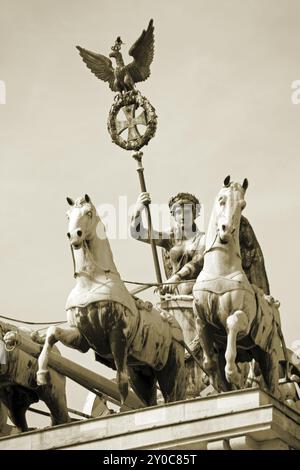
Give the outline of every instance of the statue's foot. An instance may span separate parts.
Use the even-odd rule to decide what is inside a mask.
[[[37,385],[41,386],[43,385],[47,385],[48,383],[48,370],[39,370],[36,375]]]

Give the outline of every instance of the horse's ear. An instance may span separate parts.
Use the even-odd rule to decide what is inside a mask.
[[[248,180],[246,177],[243,182],[242,186],[245,192],[247,190],[249,183],[248,184]]]
[[[230,175],[228,175],[224,180],[224,185],[225,187],[229,186],[230,182]]]
[[[74,202],[71,198],[67,197],[66,199],[69,205],[72,206],[75,204]]]
[[[85,195],[85,200],[88,204],[90,202],[90,198],[86,193]]]

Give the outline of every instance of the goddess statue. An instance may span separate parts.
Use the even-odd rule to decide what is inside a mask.
[[[163,251],[163,260],[165,272],[169,284],[163,286],[162,293],[192,294],[193,282],[183,282],[181,281],[196,279],[202,268],[203,264],[203,257],[205,246],[204,233],[200,231],[196,224],[196,219],[200,214],[200,204],[198,199],[193,195],[189,193],[179,193],[175,196],[171,197],[169,204],[171,216],[171,229],[164,231],[152,230],[152,236],[158,246],[162,247]],[[131,222],[130,231],[132,237],[143,242],[150,243],[148,228],[143,225],[142,214],[147,205],[151,203],[151,199],[149,193],[143,192],[138,197]]]

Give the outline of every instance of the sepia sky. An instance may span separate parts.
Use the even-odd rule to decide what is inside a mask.
[[[150,78],[137,86],[155,107],[158,115],[158,129],[155,137],[144,150],[145,177],[154,203],[162,204],[179,191],[190,191],[199,197],[205,208],[202,224],[206,228],[214,199],[227,173],[236,181],[249,180],[245,216],[249,218],[263,251],[272,295],[280,300],[283,330],[288,344],[300,339],[300,315],[298,303],[300,257],[299,250],[299,231],[300,105],[291,104],[291,83],[300,78],[300,2],[279,0],[134,0],[0,0],[0,79],[6,83],[6,105],[0,105],[0,221],[1,231],[0,254],[0,313],[29,321],[52,321],[65,319],[65,300],[73,285],[72,264],[67,238],[66,196],[76,197],[87,192],[95,204],[108,203],[117,206],[119,196],[127,196],[129,205],[134,202],[139,192],[136,164],[128,153],[112,143],[106,128],[107,117],[114,96],[106,83],[101,82],[83,65],[75,44],[108,55],[117,35],[122,35],[125,62],[130,61],[127,51],[153,17],[155,28],[155,54]],[[116,263],[123,279],[155,281],[150,247],[130,239],[110,242]],[[85,355],[62,348],[66,356],[98,372],[113,376],[113,372],[94,362],[92,352]],[[72,384],[69,388],[69,406],[81,408],[86,392]]]

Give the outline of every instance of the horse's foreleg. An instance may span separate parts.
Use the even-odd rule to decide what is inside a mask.
[[[82,336],[80,332],[77,327],[67,325],[65,326],[51,326],[47,331],[44,345],[38,359],[38,364],[37,381],[38,385],[44,385],[48,383],[48,362],[49,354],[53,346],[56,342],[61,341],[65,346],[69,347],[85,352],[89,350],[89,346],[86,340]]]
[[[268,353],[267,352],[269,365],[268,370],[268,386],[271,394],[275,396],[276,398],[281,399],[281,395],[279,385],[279,361],[280,355],[279,351],[281,350],[279,339],[276,333],[274,333],[272,339]]]
[[[221,391],[222,387],[221,383],[220,376],[218,369],[218,358],[214,347],[214,343],[213,338],[209,329],[209,326],[205,318],[205,311],[201,303],[195,302],[193,307],[196,318],[196,328],[199,339],[200,344],[203,351],[203,361],[202,363],[204,372],[209,376],[210,382],[216,390]]]
[[[193,307],[196,318],[196,328],[199,339],[200,344],[203,351],[203,367],[205,371],[209,374],[216,368],[216,360],[217,358],[214,349],[213,341],[211,336],[209,333],[209,326],[205,319],[205,313],[203,309],[201,304],[194,303],[194,307]]]
[[[120,394],[121,404],[123,405],[127,397],[128,393],[128,382],[129,380],[127,368],[127,339],[122,328],[114,328],[110,334],[110,341],[111,349],[115,363],[117,371],[117,382]]]
[[[48,328],[44,345],[38,359],[37,383],[39,385],[46,385],[48,382],[48,373],[49,375],[48,366],[48,360],[49,354],[54,344],[58,341],[58,337],[57,333],[58,327],[52,326]]]
[[[236,365],[237,347],[236,343],[238,333],[247,331],[249,321],[247,316],[245,312],[241,310],[237,310],[227,318],[226,323],[228,335],[227,338],[227,345],[225,355],[226,362],[225,371],[226,378],[228,382],[234,384],[238,386],[240,385],[240,375],[238,369]]]

